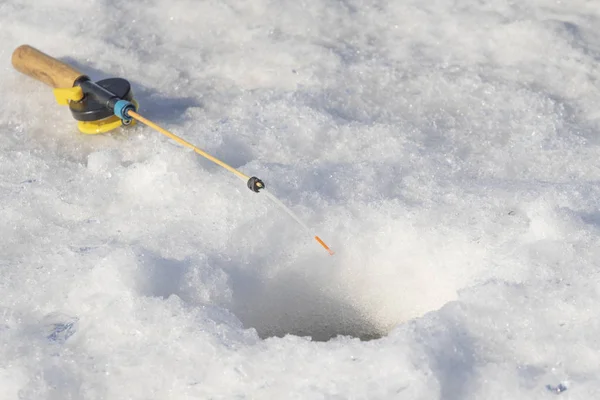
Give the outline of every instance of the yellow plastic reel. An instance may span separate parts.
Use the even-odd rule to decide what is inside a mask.
[[[82,133],[87,134],[98,134],[105,133],[118,128],[123,125],[121,119],[113,115],[111,117],[96,121],[78,121],[77,127]],[[128,126],[134,125],[136,121],[132,121]]]

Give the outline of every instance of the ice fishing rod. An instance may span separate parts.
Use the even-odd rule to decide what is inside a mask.
[[[308,227],[290,210],[271,194],[266,189],[264,182],[255,176],[250,177],[236,169],[148,119],[138,113],[139,104],[134,98],[130,83],[122,78],[110,78],[93,82],[87,75],[83,74],[71,66],[40,51],[28,45],[21,45],[12,54],[12,64],[16,70],[42,82],[52,87],[56,99],[59,104],[69,106],[72,115],[78,122],[78,129],[85,134],[98,134],[108,132],[121,127],[134,125],[136,121],[142,123],[222,167],[245,181],[248,188],[254,192],[258,193],[262,191],[276,204],[308,231]],[[331,255],[335,254],[319,236],[313,235],[314,239]]]

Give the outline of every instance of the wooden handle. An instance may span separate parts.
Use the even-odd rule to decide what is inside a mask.
[[[28,45],[22,45],[13,52],[12,59],[12,63],[15,69],[22,73],[40,81],[54,88],[65,88],[72,87],[77,79],[83,74],[72,67]]]

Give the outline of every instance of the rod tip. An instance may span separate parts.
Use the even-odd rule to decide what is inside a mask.
[[[330,256],[333,256],[335,253],[319,236],[314,236],[315,240],[328,252]]]

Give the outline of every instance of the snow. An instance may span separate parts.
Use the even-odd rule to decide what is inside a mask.
[[[6,0],[0,3],[0,88],[4,100],[0,108],[0,399],[393,399],[589,399],[600,394],[600,273],[600,219],[599,108],[600,10],[596,1],[360,1],[124,1]],[[24,42],[71,64],[95,79],[120,76],[130,80],[144,115],[251,176],[255,175],[337,252],[330,257],[297,223],[262,195],[250,192],[238,178],[141,125],[98,136],[80,135],[68,110],[55,104],[51,89],[15,71],[9,63],[13,50]]]

